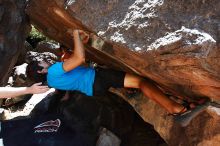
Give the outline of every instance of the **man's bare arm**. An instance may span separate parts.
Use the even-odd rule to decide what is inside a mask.
[[[40,87],[41,83],[36,83],[29,87],[0,87],[0,98],[11,98],[16,97],[21,95],[30,94],[36,94],[43,93],[49,90],[50,89],[46,86],[41,86]]]
[[[82,64],[85,63],[85,51],[84,46],[81,39],[80,38],[80,33],[84,33],[84,35],[86,35],[85,33],[79,30],[74,30],[73,32],[74,46],[74,50],[72,55],[68,59],[64,61],[63,65],[63,69],[67,72],[72,70]]]

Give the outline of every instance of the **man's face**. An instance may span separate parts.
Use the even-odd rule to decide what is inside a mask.
[[[43,69],[38,71],[38,73],[47,73],[48,69],[48,68],[50,65],[50,64],[44,61],[42,61],[38,63],[39,66],[43,68]]]
[[[38,63],[38,65],[44,68],[48,68],[50,65],[50,64],[44,61],[42,61]]]

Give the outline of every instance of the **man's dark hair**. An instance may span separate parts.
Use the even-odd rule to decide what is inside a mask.
[[[42,82],[42,83],[46,82],[47,78],[47,76],[46,78],[47,74],[42,74],[37,72],[40,71],[44,68],[40,66],[39,67],[39,62],[37,61],[33,61],[29,63],[26,69],[26,73],[28,78],[33,81],[36,82]]]

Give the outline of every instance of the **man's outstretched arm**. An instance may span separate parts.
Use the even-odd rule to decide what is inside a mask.
[[[41,86],[40,87],[41,83],[36,83],[31,86],[29,87],[0,87],[0,98],[11,98],[22,95],[29,94],[36,94],[43,93],[49,90],[50,89],[46,86]]]
[[[86,33],[80,30],[74,30],[73,33],[74,44],[74,48],[73,48],[74,50],[72,55],[68,59],[64,61],[63,65],[63,69],[67,72],[70,71],[84,63],[85,63],[85,51],[84,46],[80,37],[80,34],[85,35],[83,36],[88,37]]]

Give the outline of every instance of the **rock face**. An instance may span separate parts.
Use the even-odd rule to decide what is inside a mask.
[[[124,0],[120,1],[66,1],[65,4],[62,0],[48,1],[37,1],[31,0],[27,11],[33,23],[48,36],[70,47],[72,44],[71,36],[66,32],[70,28],[76,28],[83,29],[89,32],[95,32],[113,44],[113,49],[108,49],[102,50],[103,53],[98,54],[95,50],[88,49],[88,55],[92,60],[94,57],[101,62],[128,71],[134,71],[139,74],[153,80],[174,94],[174,91],[180,95],[193,97],[204,96],[216,99],[220,98],[220,81],[219,74],[220,70],[219,59],[219,21],[219,12],[220,3],[218,0],[212,1],[165,1],[161,0],[153,1],[128,1]],[[98,58],[105,58],[106,62]]]
[[[0,77],[1,75],[0,85],[4,85],[7,83],[10,72],[14,66],[16,62],[19,55],[24,47],[24,45],[25,39],[30,29],[25,12],[24,11],[26,1],[24,0],[1,0],[0,3],[0,24],[1,22],[0,29],[1,30],[0,37]]]
[[[220,0],[197,0],[183,1],[161,0],[149,1],[135,0],[131,1],[125,0],[113,0],[101,1],[95,0],[91,1],[83,0],[78,1],[72,0],[62,1],[64,0],[31,0],[28,5],[27,12],[33,24],[47,36],[69,47],[73,46],[71,36],[68,32],[68,29],[73,28],[82,29],[88,32],[92,32],[104,38],[106,42],[110,43],[113,47],[108,47],[102,50],[96,50],[90,47],[86,49],[88,58],[104,64],[130,72],[135,72],[154,81],[166,91],[174,95],[180,95],[195,100],[201,97],[208,97],[219,101],[220,95],[220,79],[219,75],[220,71],[220,51],[219,18]],[[170,145],[214,145],[219,144],[220,135],[218,123],[220,122],[218,112],[210,108],[192,121],[188,127],[184,128],[173,122],[172,117],[167,116],[163,110],[153,103],[144,99],[137,99],[132,102],[126,98],[142,117],[146,121],[154,125],[155,128],[168,143]]]
[[[60,60],[60,58],[62,54],[62,53],[59,49],[60,46],[50,42],[42,41],[38,43],[36,47],[36,52],[41,53],[45,52],[49,52],[54,54],[58,57],[57,58],[56,60]]]

